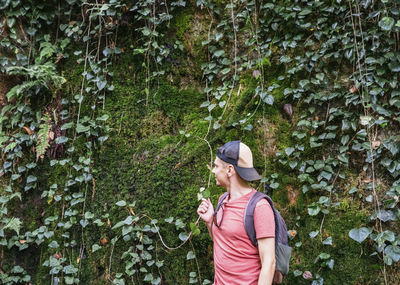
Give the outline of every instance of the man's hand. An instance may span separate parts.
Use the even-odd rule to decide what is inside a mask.
[[[203,198],[202,201],[197,210],[197,212],[202,220],[207,224],[207,227],[211,227],[213,219],[214,209],[210,199],[207,199],[207,200]]]

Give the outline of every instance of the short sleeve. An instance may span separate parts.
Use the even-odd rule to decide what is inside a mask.
[[[257,203],[254,214],[254,222],[256,234],[256,239],[271,237],[275,237],[275,226],[273,210],[267,200],[263,199]]]

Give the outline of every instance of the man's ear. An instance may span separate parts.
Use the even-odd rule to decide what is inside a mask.
[[[234,167],[232,166],[234,165],[229,165],[228,168],[228,176],[230,177],[234,175],[235,171]]]

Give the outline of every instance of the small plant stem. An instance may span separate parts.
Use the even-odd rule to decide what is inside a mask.
[[[89,44],[89,40],[87,40],[85,57],[84,66],[84,70],[83,74],[85,74],[86,73],[88,56]],[[83,92],[85,81],[85,76],[87,75],[82,75],[82,81],[80,93],[81,98],[83,96]],[[78,109],[77,120],[77,124],[79,124],[80,116],[81,105],[83,100],[80,100]],[[88,34],[88,38],[90,34],[91,20],[89,16]]]
[[[112,282],[111,277],[111,273],[112,259],[115,246],[115,245],[120,237],[121,236],[117,236],[115,242],[113,244],[110,255],[109,259],[108,276],[107,275],[108,280]]]
[[[223,111],[221,115],[221,119],[222,118],[227,108],[230,101],[233,90],[234,89],[237,75],[237,37],[236,28],[234,11],[233,6],[234,8],[233,1],[231,0],[231,14],[232,24],[234,36],[234,74],[231,87],[228,96],[228,98]]]
[[[202,283],[201,275],[200,270],[200,269],[196,253],[195,254],[195,249],[191,240],[190,238],[189,241],[189,242],[191,246],[193,251],[196,264],[198,273],[199,283],[201,285]]]

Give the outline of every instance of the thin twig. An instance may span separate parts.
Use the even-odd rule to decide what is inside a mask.
[[[195,250],[192,242],[190,238],[189,241],[191,245],[193,251],[196,264],[198,273],[199,280],[199,284],[202,284],[201,273],[200,274],[200,269],[196,253],[195,254]]]
[[[225,107],[221,115],[221,119],[222,118],[227,108],[230,101],[233,90],[234,89],[237,75],[237,37],[235,19],[233,7],[233,1],[231,0],[231,16],[233,29],[234,35],[234,74],[231,87],[229,92],[227,101],[225,105]]]

